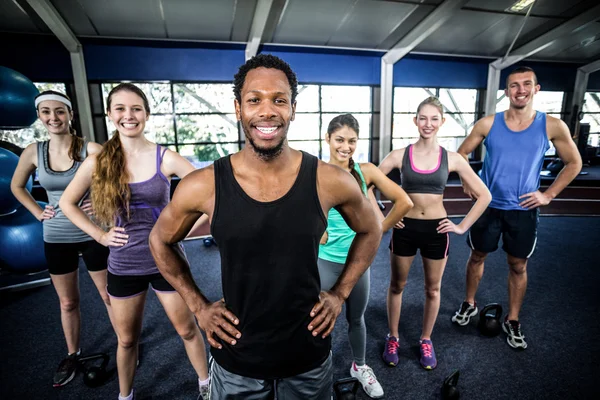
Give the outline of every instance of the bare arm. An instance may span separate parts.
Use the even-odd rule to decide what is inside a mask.
[[[393,202],[393,207],[385,218],[382,223],[382,230],[385,232],[392,228],[396,223],[400,221],[413,206],[413,202],[403,189],[390,179],[379,169],[371,163],[360,165],[369,186],[372,184],[385,195],[384,196]],[[379,209],[378,207],[375,209],[376,213]]]
[[[52,207],[47,211],[42,209],[37,203],[31,194],[26,188],[27,182],[37,167],[37,143],[33,143],[28,146],[27,147],[20,156],[19,161],[11,181],[11,191],[17,200],[34,216],[40,221],[50,218],[55,215]]]
[[[550,200],[554,199],[579,173],[582,168],[582,160],[578,150],[574,142],[571,137],[568,127],[562,120],[548,116],[547,121],[549,137],[555,147],[560,158],[565,165],[549,188],[543,194]]]
[[[405,149],[400,149],[398,150],[394,150],[388,154],[380,164],[379,168],[383,173],[384,175],[388,175],[392,170],[401,168],[402,162],[403,157]]]
[[[492,115],[483,118],[476,122],[471,132],[463,142],[457,151],[458,155],[459,153],[468,163],[468,158],[469,154],[473,152],[484,140],[487,136],[493,124],[494,116]]]
[[[459,153],[448,152],[451,166],[450,170],[458,173],[464,185],[468,185],[474,193],[474,196],[477,200],[470,210],[460,223],[457,226],[448,219],[441,221],[438,227],[438,233],[444,233],[453,232],[458,234],[462,234],[468,231],[472,225],[476,222],[486,209],[492,199],[491,193],[482,181],[473,170],[467,161]]]
[[[487,136],[493,124],[494,116],[488,116],[481,119],[476,123],[468,137],[463,142],[457,151],[457,152],[465,161],[469,161],[468,157],[478,146],[482,144],[484,140]],[[477,192],[466,182],[462,181],[462,184],[464,193],[472,199],[477,199]]]
[[[177,244],[185,238],[201,215],[206,214],[213,214],[215,190],[214,185],[214,170],[211,166],[193,172],[179,183],[171,201],[160,214],[159,218],[151,232],[149,240],[150,248],[160,272],[182,297],[192,312],[197,316],[199,327],[206,332],[207,339],[210,345],[217,348],[222,348],[221,344],[214,339],[214,334],[225,342],[234,345],[242,334],[233,326],[239,323],[237,317],[227,310],[223,301],[212,303],[204,296],[194,281],[189,264]]]
[[[339,168],[320,162],[317,174],[317,182],[320,201],[326,213],[332,206],[338,210],[348,225],[356,234],[349,251],[343,272],[330,290],[321,292],[320,300],[313,308],[310,314],[313,318],[308,328],[316,336],[321,332],[323,338],[329,335],[341,310],[342,303],[347,299],[358,280],[368,268],[374,258],[379,246],[382,234],[381,227],[376,214],[368,199],[364,195],[352,176]]]
[[[178,176],[179,178],[183,178],[195,170],[194,166],[185,158],[178,153],[174,152],[170,150],[166,150],[161,167],[165,176]]]

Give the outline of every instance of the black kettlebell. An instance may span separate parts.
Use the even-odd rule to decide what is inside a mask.
[[[105,353],[99,353],[79,358],[80,367],[83,369],[83,382],[89,387],[95,388],[101,386],[107,381],[110,376],[106,369],[109,361],[109,356]],[[100,366],[92,366],[86,367],[84,363],[92,361],[102,358],[102,362]]]
[[[493,337],[498,335],[502,329],[502,324],[501,320],[502,314],[502,306],[496,303],[492,303],[485,306],[481,311],[479,317],[478,328],[481,333],[485,336]]]
[[[457,386],[458,381],[459,377],[459,369],[445,378],[442,388],[442,400],[458,400],[460,395]]]
[[[333,384],[335,395],[336,400],[355,400],[357,392],[360,386],[358,380],[355,378],[345,378],[337,381]]]

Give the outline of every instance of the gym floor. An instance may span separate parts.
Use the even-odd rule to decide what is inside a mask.
[[[515,351],[506,344],[504,334],[494,338],[482,337],[476,329],[477,318],[465,327],[457,327],[449,321],[464,297],[464,272],[469,250],[463,237],[452,236],[449,262],[443,280],[441,309],[432,339],[438,358],[438,368],[427,372],[419,366],[417,345],[421,329],[423,302],[423,275],[420,261],[414,263],[404,296],[400,332],[400,365],[395,368],[386,367],[381,360],[384,338],[387,332],[385,298],[389,276],[388,249],[389,233],[385,235],[371,270],[371,299],[366,314],[368,336],[367,363],[372,366],[386,393],[386,399],[439,399],[443,379],[454,370],[460,370],[459,388],[462,399],[600,399],[598,358],[600,354],[600,322],[599,316],[600,296],[597,287],[600,277],[597,249],[600,242],[600,217],[541,217],[537,249],[529,264],[529,286],[521,316],[523,327],[529,346],[526,351]],[[65,387],[56,389],[51,386],[53,372],[66,351],[61,332],[58,300],[52,286],[4,294],[0,298],[0,342],[2,358],[0,365],[0,399],[117,399],[118,383],[115,375],[103,386],[92,390],[84,385],[80,374]],[[146,307],[140,361],[135,383],[137,399],[197,399],[197,381],[182,344],[166,317],[154,294],[149,294]],[[115,367],[116,338],[110,327],[104,308],[87,272],[81,268],[82,353],[108,352],[111,356],[109,370]],[[220,299],[219,255],[216,247],[204,247],[201,240],[191,240],[184,243],[198,284],[210,299]],[[490,255],[477,297],[479,306],[494,302],[507,306],[505,254],[500,250]],[[346,333],[347,327],[343,311],[333,333],[334,379],[346,378],[352,360]],[[361,390],[358,399],[368,399]]]

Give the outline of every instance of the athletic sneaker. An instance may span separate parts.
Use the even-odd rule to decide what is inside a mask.
[[[386,338],[385,348],[382,357],[384,361],[387,365],[395,367],[399,361],[399,357],[398,353],[399,349],[399,345],[398,338],[391,336],[388,334]]]
[[[431,340],[427,339],[422,339],[424,340],[420,340],[420,355],[421,353],[420,363],[424,369],[428,370],[432,370],[437,367],[437,362],[433,345]]]
[[[525,337],[521,331],[521,324],[517,321],[513,320],[509,320],[507,315],[502,326],[504,331],[507,335],[507,342],[512,348],[519,349],[526,349],[528,344],[524,341]]]
[[[367,365],[362,366],[358,366],[353,362],[350,372],[351,376],[357,379],[362,386],[364,391],[369,397],[378,399],[383,397],[384,393],[382,388],[377,379],[372,369]]]
[[[476,303],[473,305],[467,302],[463,302],[459,310],[455,314],[452,318],[452,322],[456,323],[461,326],[465,326],[470,322],[470,318],[474,316],[478,313],[478,309]]]
[[[200,392],[199,396],[197,400],[210,400],[210,385],[208,384],[206,385],[204,385],[200,386]]]
[[[76,373],[78,366],[78,354],[76,353],[68,356],[60,363],[54,375],[53,382],[53,387],[58,387],[63,386],[70,382],[74,377]]]

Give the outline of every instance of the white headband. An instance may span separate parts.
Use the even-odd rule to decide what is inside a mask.
[[[42,102],[45,101],[52,100],[61,102],[65,104],[72,110],[72,106],[70,101],[66,98],[62,96],[53,94],[45,94],[40,96],[35,99],[35,108],[37,109],[38,105]]]

